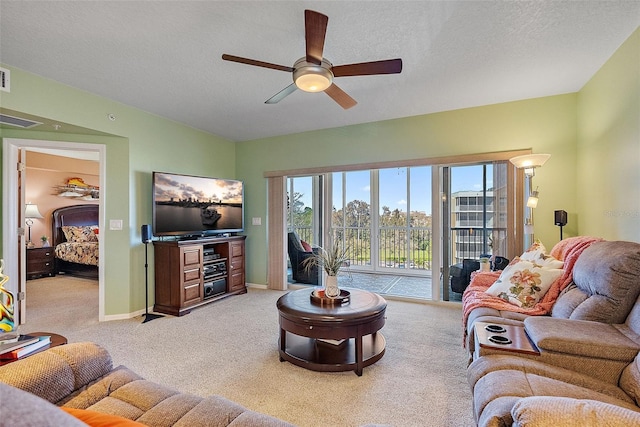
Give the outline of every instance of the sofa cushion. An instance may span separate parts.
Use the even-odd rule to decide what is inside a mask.
[[[640,244],[635,242],[613,241],[604,241],[591,244],[579,257],[573,269],[573,283],[589,297],[580,302],[577,294],[567,293],[556,301],[554,308],[557,317],[567,317],[571,319],[588,320],[617,324],[623,323],[640,294]],[[571,301],[564,301],[565,297],[571,297]]]
[[[636,357],[633,362],[626,367],[621,375],[619,384],[621,389],[625,391],[630,397],[634,399],[637,405],[640,406],[640,352]]]
[[[598,322],[579,320],[561,319],[539,316],[533,316],[524,320],[525,330],[531,339],[540,350],[596,358],[629,362],[640,352],[640,345],[621,333],[617,328],[610,324]]]
[[[534,396],[520,399],[513,407],[511,413],[514,422],[512,427],[530,427],[551,426],[576,427],[597,427],[601,426],[614,427],[624,427],[640,424],[640,413],[622,407],[588,399],[575,399],[563,397]]]
[[[5,426],[53,426],[76,427],[86,427],[86,424],[66,413],[56,406],[41,398],[18,388],[13,387],[0,382],[0,402],[3,406],[0,410],[0,425]]]
[[[498,372],[496,378],[500,378],[500,372],[513,372],[520,372],[527,375],[534,375],[573,385],[585,389],[596,390],[600,393],[624,402],[633,406],[633,400],[616,384],[600,380],[588,374],[578,372],[563,367],[551,365],[534,359],[529,359],[512,355],[487,355],[474,360],[469,366],[467,372],[467,379],[473,391],[480,379],[494,372]],[[488,393],[493,393],[494,391],[478,389],[479,392]],[[500,394],[501,389],[494,392]]]
[[[556,302],[552,308],[551,315],[552,317],[568,319],[578,306],[584,302],[589,296],[586,292],[579,288],[572,282],[561,292]]]

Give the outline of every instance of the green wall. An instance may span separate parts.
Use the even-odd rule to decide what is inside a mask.
[[[581,233],[613,239],[640,241],[640,144],[640,29],[632,35],[579,93],[578,111],[579,135],[577,151],[578,213],[578,222]]]
[[[0,92],[0,107],[85,128],[112,135],[112,137],[89,135],[63,135],[53,132],[0,129],[0,137],[97,143],[106,144],[106,188],[103,192],[106,221],[110,219],[123,219],[124,231],[104,231],[105,253],[105,315],[115,316],[144,309],[144,246],[140,240],[140,225],[152,223],[151,172],[155,170],[227,177],[235,177],[235,148],[233,142],[142,111],[23,71],[3,64],[2,66],[11,70],[11,93]],[[115,114],[116,121],[109,120],[106,114]],[[153,265],[153,251],[150,250],[150,265]],[[153,283],[153,268],[151,268],[149,281]]]

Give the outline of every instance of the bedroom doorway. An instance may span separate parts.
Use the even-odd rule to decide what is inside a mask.
[[[98,179],[100,188],[104,188],[106,171],[105,160],[106,146],[102,144],[95,144],[38,140],[16,139],[7,138],[3,140],[3,252],[5,260],[5,273],[17,279],[11,281],[9,288],[17,297],[15,317],[17,326],[28,322],[27,304],[28,296],[26,282],[27,277],[26,262],[26,247],[28,236],[28,227],[26,227],[24,215],[26,203],[31,201],[25,192],[29,181],[29,175],[26,165],[30,153],[44,153],[48,156],[58,156],[62,158],[89,160],[98,162]],[[98,278],[98,302],[95,313],[99,321],[104,320],[104,265],[100,266]],[[98,199],[99,215],[99,228],[103,228],[104,220],[103,196]],[[99,244],[99,258],[104,260],[103,254],[105,250],[102,236],[98,234]],[[40,247],[40,233],[31,237],[34,243]],[[47,192],[53,190],[60,182],[52,182]],[[51,213],[49,209],[41,215],[46,216]],[[54,169],[56,165],[52,164],[50,168]],[[17,169],[14,165],[20,165]]]

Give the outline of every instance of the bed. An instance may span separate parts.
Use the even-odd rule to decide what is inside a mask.
[[[99,206],[94,204],[85,204],[63,207],[53,211],[52,230],[52,244],[54,248],[55,260],[55,274],[64,274],[97,279],[99,266],[98,243]]]

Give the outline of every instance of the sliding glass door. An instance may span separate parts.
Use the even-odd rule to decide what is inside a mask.
[[[287,177],[287,228],[312,246],[327,247],[337,242],[346,248],[349,257],[348,286],[367,288],[384,294],[450,300],[450,267],[469,259],[479,259],[481,254],[509,256],[518,245],[516,221],[520,213],[515,202],[519,193],[515,172],[506,159],[475,161],[468,159],[464,164],[433,164],[344,171],[329,171],[318,175]]]
[[[466,260],[478,260],[480,256],[507,255],[507,224],[508,214],[507,181],[507,162],[494,162],[492,163],[458,166],[446,166],[442,168],[444,194],[443,201],[443,234],[446,244],[443,251],[443,263],[447,268],[452,265],[461,265]],[[445,282],[444,299],[448,299],[449,292],[448,283]]]
[[[347,249],[351,265],[363,270],[372,270],[372,232],[371,177],[370,171],[335,172],[330,176],[331,200],[327,205],[331,207],[331,238],[343,244]]]
[[[431,271],[431,252],[432,248],[431,229],[431,167],[427,166],[420,167],[406,167],[377,170],[377,186],[378,212],[375,225],[378,238],[377,251],[378,257],[377,270],[402,273],[424,274]]]
[[[431,166],[422,166],[348,172],[339,172],[331,174],[332,236],[343,242],[348,249],[352,265],[356,270],[374,272],[426,274],[431,268]]]

